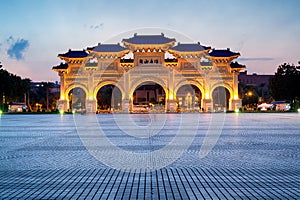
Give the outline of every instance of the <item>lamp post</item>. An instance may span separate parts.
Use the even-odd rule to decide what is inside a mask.
[[[252,103],[253,92],[249,90],[250,91],[247,91],[245,95],[246,95],[246,98],[247,104],[246,104],[248,109],[252,110],[253,108],[253,101]]]

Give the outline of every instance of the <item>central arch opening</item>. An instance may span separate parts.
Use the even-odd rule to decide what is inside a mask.
[[[178,90],[176,94],[178,107],[179,110],[184,112],[189,111],[197,111],[201,110],[201,106],[202,94],[200,90],[197,86],[189,84],[187,84],[182,86],[178,89]]]
[[[166,94],[162,86],[154,82],[149,81],[141,84],[134,90],[133,95],[132,104],[133,102],[133,112],[164,112],[165,108],[165,106]]]
[[[97,93],[97,112],[105,112],[112,111],[117,112],[122,110],[122,94],[120,89],[114,85],[110,84],[109,84],[100,88]]]

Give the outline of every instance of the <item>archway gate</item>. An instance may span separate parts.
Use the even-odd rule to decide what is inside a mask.
[[[212,94],[214,89],[219,86],[225,87],[230,92],[229,110],[233,110],[241,107],[241,101],[238,95],[238,77],[239,71],[245,69],[245,66],[232,61],[241,55],[226,49],[215,50],[200,44],[201,43],[187,44],[175,43],[176,39],[165,37],[163,34],[159,35],[139,35],[135,34],[132,38],[122,39],[123,45],[117,44],[99,44],[94,47],[89,47],[85,50],[70,50],[63,54],[57,56],[66,62],[52,68],[59,73],[60,79],[60,98],[58,102],[58,109],[67,111],[70,108],[68,104],[68,91],[76,86],[81,87],[86,93],[86,106],[87,112],[96,112],[97,106],[97,94],[100,88],[106,85],[112,85],[116,87],[121,91],[122,101],[122,112],[128,112],[132,111],[132,99],[134,90],[140,85],[146,82],[152,82],[161,86],[165,92],[165,112],[176,112],[178,105],[176,94],[181,86],[189,84],[198,88],[201,93],[201,110],[210,112],[214,110]],[[133,57],[129,59],[125,58],[132,52]],[[166,59],[166,52],[168,52],[171,57]]]

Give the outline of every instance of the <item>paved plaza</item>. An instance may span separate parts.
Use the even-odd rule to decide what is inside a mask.
[[[45,114],[37,115],[1,115],[0,122],[0,199],[156,199],[300,199],[300,114],[296,113],[202,113],[200,114],[130,114],[72,115],[49,115]]]

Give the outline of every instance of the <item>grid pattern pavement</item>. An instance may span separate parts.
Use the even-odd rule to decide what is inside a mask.
[[[299,170],[286,170],[286,171],[267,169],[203,169],[194,167],[190,168],[165,168],[153,171],[142,170],[138,170],[127,172],[106,168],[98,169],[74,169],[52,170],[28,170],[6,171],[0,171],[1,180],[0,191],[0,195],[2,199],[18,198],[49,199],[53,199],[57,198],[62,199],[267,199],[299,199]]]
[[[26,116],[20,115],[4,115],[0,119],[0,199],[161,199],[300,199],[300,122],[300,114],[278,114],[236,115],[232,114],[228,115],[224,122],[221,136],[211,152],[203,159],[199,159],[199,145],[204,141],[205,133],[210,115],[200,115],[202,121],[193,142],[175,162],[161,169],[154,170],[144,169],[129,169],[125,171],[109,168],[100,161],[94,158],[83,145],[77,133],[72,115],[45,115],[41,116],[33,115]],[[158,134],[146,139],[129,137],[119,131],[113,124],[112,115],[99,115],[99,123],[108,131],[110,140],[116,145],[125,150],[143,152],[159,149],[168,143],[174,135],[174,126],[168,124],[167,129]],[[146,121],[147,115],[133,115]],[[111,150],[104,147],[97,150],[109,152]],[[179,146],[171,148],[177,150]],[[176,119],[180,115],[174,115]]]

